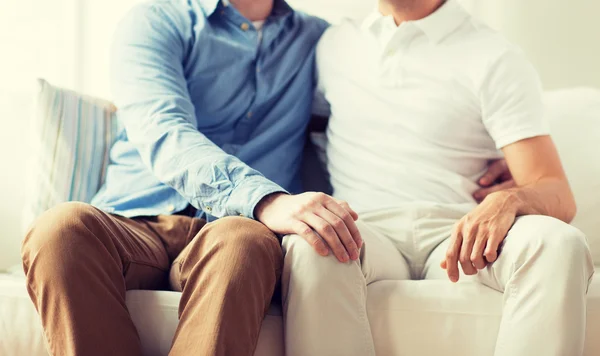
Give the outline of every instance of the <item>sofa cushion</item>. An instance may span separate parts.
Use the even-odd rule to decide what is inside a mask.
[[[502,294],[474,282],[462,282],[454,284],[444,280],[414,281],[390,281],[373,282],[369,287],[367,305],[368,315],[378,355],[389,356],[401,355],[492,356],[501,319]],[[36,311],[28,296],[23,277],[0,275],[0,355],[46,356],[42,329]],[[127,305],[138,331],[143,347],[144,355],[155,356],[167,355],[177,324],[178,305],[182,293],[161,291],[127,291]],[[280,307],[272,306],[263,321],[255,356],[284,356],[283,323]],[[584,356],[600,356],[600,340],[597,336],[600,332],[600,278],[595,278],[590,287],[587,299],[587,329]]]
[[[116,135],[116,122],[113,118],[115,107],[106,101],[82,95],[73,91],[57,88],[40,79],[38,85],[36,104],[30,127],[30,145],[31,149],[26,186],[26,196],[22,222],[25,230],[40,213],[57,204],[68,201],[78,201],[89,202],[98,190],[102,182],[108,161],[108,151]]]

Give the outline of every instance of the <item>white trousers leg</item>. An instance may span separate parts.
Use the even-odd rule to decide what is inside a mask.
[[[518,218],[501,246],[501,251],[497,261],[478,273],[475,279],[487,286],[504,293],[503,314],[494,356],[530,356],[534,355],[555,356],[575,356],[583,354],[586,322],[586,296],[588,286],[594,271],[593,264],[585,236],[577,229],[556,219],[543,216],[527,216]],[[447,279],[446,272],[438,266],[444,256],[448,246],[448,240],[439,246],[428,258],[425,279]]]
[[[282,280],[286,356],[375,356],[375,351],[366,309],[367,285],[378,280],[390,279],[395,280],[410,279],[409,268],[404,258],[390,241],[380,234],[364,225],[359,220],[358,225],[364,242],[359,261],[340,263],[332,255],[325,257],[319,256],[299,235],[284,236],[283,243],[285,258]]]

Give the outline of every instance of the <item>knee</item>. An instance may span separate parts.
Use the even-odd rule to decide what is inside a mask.
[[[578,229],[564,222],[554,218],[553,217],[539,217],[540,221],[539,223],[542,228],[540,236],[541,244],[549,254],[560,256],[564,256],[564,258],[584,261],[587,254],[590,254],[586,236]]]
[[[85,243],[86,239],[80,235],[85,234],[86,224],[91,219],[96,212],[95,208],[87,204],[75,202],[71,202],[61,204],[45,212],[35,221],[26,235],[22,245],[21,251],[23,263],[26,271],[27,272],[34,259],[39,263],[44,264],[44,269],[56,267],[66,264],[75,255],[73,252],[80,244]]]
[[[312,285],[319,288],[324,288],[330,285],[332,280],[339,281],[351,281],[354,283],[353,277],[364,278],[358,261],[353,261],[346,263],[340,263],[331,252],[328,256],[320,256],[308,242],[298,235],[286,235],[283,240],[285,271],[304,281],[303,283]]]
[[[566,265],[592,265],[590,252],[586,237],[580,230],[564,222],[554,218],[546,216],[527,216],[520,219],[519,223],[527,223],[527,228],[531,231],[537,231],[532,240],[539,249],[540,257],[545,258],[550,264],[562,269]]]
[[[221,250],[226,258],[238,260],[238,265],[251,264],[256,266],[257,262],[266,263],[268,267],[280,271],[283,263],[283,255],[280,243],[276,235],[263,224],[254,220],[242,217],[225,217],[210,223],[202,233],[206,233],[210,234],[210,239],[219,250]]]

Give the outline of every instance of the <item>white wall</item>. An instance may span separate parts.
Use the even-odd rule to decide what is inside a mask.
[[[28,149],[26,142],[28,123],[32,102],[35,78],[44,77],[54,84],[105,97],[109,95],[107,75],[108,67],[107,50],[117,21],[136,0],[0,0],[0,87],[0,208],[0,270],[19,262],[19,253],[22,230],[20,219],[24,194],[21,184],[26,171],[26,160]]]
[[[600,87],[600,19],[600,1],[594,0],[458,0],[473,14],[504,34],[511,40],[521,46],[539,71],[546,89],[554,89],[563,87],[587,85]],[[299,8],[318,15],[334,22],[345,16],[359,16],[374,8],[377,0],[291,0],[290,3]]]
[[[508,38],[522,47],[538,70],[547,89],[584,85],[600,87],[600,1],[596,0],[474,0],[475,10],[485,21],[505,34]]]
[[[112,100],[109,86],[108,76],[109,56],[108,50],[112,40],[112,35],[119,21],[130,8],[136,3],[144,0],[80,0],[82,3],[82,18],[85,19],[82,23],[82,31],[85,35],[85,40],[81,47],[82,57],[82,85],[81,90],[88,94]]]
[[[32,1],[10,0],[0,0],[0,96],[0,269],[18,262],[21,233],[20,218],[24,193],[20,185],[25,173],[25,157],[27,152],[26,137],[34,79],[36,75],[44,76],[61,85],[74,87],[76,80],[73,69],[76,65],[75,46],[77,32],[73,21],[68,20],[75,17],[77,7],[74,0]]]
[[[0,0],[0,43],[2,47],[0,58],[0,158],[0,270],[18,262],[21,230],[19,219],[22,203],[23,191],[20,186],[25,170],[27,124],[33,80],[37,77],[45,77],[53,83],[83,91],[89,94],[110,98],[108,78],[108,49],[115,26],[126,10],[139,0]],[[592,85],[600,87],[600,23],[597,19],[600,12],[600,0],[460,0],[469,9],[523,47],[540,72],[547,89],[578,85]],[[375,7],[376,0],[289,0],[291,5],[336,22],[343,16],[362,16]]]

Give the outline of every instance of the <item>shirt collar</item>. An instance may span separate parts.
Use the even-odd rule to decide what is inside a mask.
[[[410,22],[416,26],[433,42],[438,43],[462,24],[469,15],[467,11],[455,0],[447,0],[440,8],[430,15],[422,19]],[[377,9],[363,20],[362,28],[371,31],[378,32],[381,26],[389,26],[390,22],[394,24],[392,16],[383,16]]]
[[[377,8],[369,14],[364,20],[362,24],[362,28],[365,30],[370,30],[372,29],[385,18],[379,11]]]
[[[209,16],[213,14],[216,10],[220,2],[224,2],[222,3],[226,6],[230,5],[228,0],[198,0],[198,2],[200,6],[205,13],[206,16]]]
[[[440,8],[430,15],[420,20],[414,21],[414,24],[424,32],[432,42],[438,43],[455,30],[466,20],[469,15],[467,11],[455,0],[447,0]]]
[[[230,0],[198,0],[200,5],[207,16],[211,15],[215,12],[218,7],[219,3],[226,7],[230,5]],[[286,1],[282,0],[275,0],[272,11],[271,16],[281,16],[286,15],[292,11],[292,8],[288,5]]]

